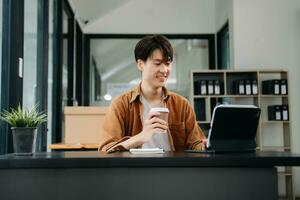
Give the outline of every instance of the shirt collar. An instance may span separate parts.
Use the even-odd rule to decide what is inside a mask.
[[[133,89],[132,97],[130,101],[130,103],[131,103],[137,99],[141,94],[141,83]],[[170,94],[169,95],[169,90],[165,87],[163,86],[162,88],[164,95],[163,99],[164,101],[168,98]]]

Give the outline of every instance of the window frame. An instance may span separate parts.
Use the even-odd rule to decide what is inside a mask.
[[[147,35],[151,35],[153,33],[148,33],[150,34],[85,34],[84,37],[84,48],[83,46],[84,52],[84,70],[82,82],[83,88],[84,88],[82,96],[83,96],[83,104],[84,106],[88,106],[91,104],[90,93],[91,92],[89,88],[90,88],[90,63],[90,43],[92,39],[140,39],[145,36]],[[169,39],[207,39],[209,48],[208,50],[209,52],[209,69],[211,70],[216,69],[216,64],[215,41],[215,34],[162,34],[165,36]]]

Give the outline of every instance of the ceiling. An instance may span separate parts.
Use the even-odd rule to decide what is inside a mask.
[[[69,0],[71,6],[76,18],[85,34],[107,33],[103,30],[108,30],[107,34],[111,33],[128,34],[134,33],[138,34],[153,33],[171,33],[182,34],[201,33],[201,28],[196,28],[201,26],[203,30],[212,30],[213,25],[210,20],[213,20],[211,16],[213,12],[212,4],[210,0],[163,0],[153,0],[151,1],[143,0]],[[137,70],[133,52],[136,44],[139,39],[92,39],[90,45],[90,53],[98,72],[101,77],[102,87],[105,87],[106,83],[116,83],[121,82],[126,83],[131,83],[141,77],[139,71]],[[187,66],[187,63],[195,63],[192,61],[198,59],[201,60],[203,56],[195,51],[191,51],[192,48],[205,49],[203,52],[207,52],[207,46],[206,41],[197,42],[190,40],[172,40],[171,42],[175,50],[182,53],[181,59],[178,59],[178,73],[184,73],[194,66]],[[198,60],[196,63],[202,63]],[[196,52],[198,54],[193,56]],[[208,65],[204,63],[204,66]]]
[[[215,0],[132,0],[69,0],[71,6],[76,18],[80,23],[83,33],[92,34],[104,33],[108,34],[113,33],[132,33],[138,34],[153,33],[163,33],[174,34],[183,33],[192,34],[190,33],[198,34],[215,33]]]
[[[69,0],[69,2],[74,12],[75,16],[81,24],[82,28],[89,25],[90,24],[92,24],[103,17],[108,15],[118,8],[129,2],[131,0],[87,0],[89,1],[83,0]]]

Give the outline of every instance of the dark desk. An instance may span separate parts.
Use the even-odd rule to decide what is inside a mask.
[[[0,199],[49,199],[53,200],[80,199],[113,199],[164,200],[185,199],[189,200],[198,199],[277,199],[277,172],[275,166],[300,166],[300,155],[283,152],[261,152],[250,154],[216,154],[172,153],[145,155],[132,155],[127,152],[108,154],[97,152],[53,152],[51,153],[38,153],[29,157],[6,155],[0,156]]]

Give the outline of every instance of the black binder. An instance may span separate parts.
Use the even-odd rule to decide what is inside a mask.
[[[281,105],[272,105],[268,106],[268,120],[272,121],[276,120],[274,121],[278,121],[282,120],[282,112]]]
[[[288,105],[282,105],[281,108],[282,116],[282,120],[287,121],[289,120],[289,116]]]
[[[252,82],[252,93],[253,95],[257,95],[258,93],[258,88],[257,81],[258,80],[254,79],[250,82]]]
[[[199,85],[200,89],[200,95],[207,95],[207,85],[205,80],[201,80],[200,83],[200,87]]]
[[[281,94],[280,89],[280,80],[278,79],[274,79],[272,80],[268,80],[262,81],[262,93],[265,94],[270,94],[277,95]]]
[[[194,95],[199,95],[200,93],[200,91],[201,87],[200,82],[201,81],[198,80],[194,81],[193,85],[194,83]]]
[[[234,88],[233,93],[239,95],[244,95],[246,93],[245,90],[245,84],[244,80],[238,80],[234,81]]]
[[[286,79],[281,79],[280,86],[280,90],[282,95],[287,95],[288,94],[288,90],[287,81]]]

